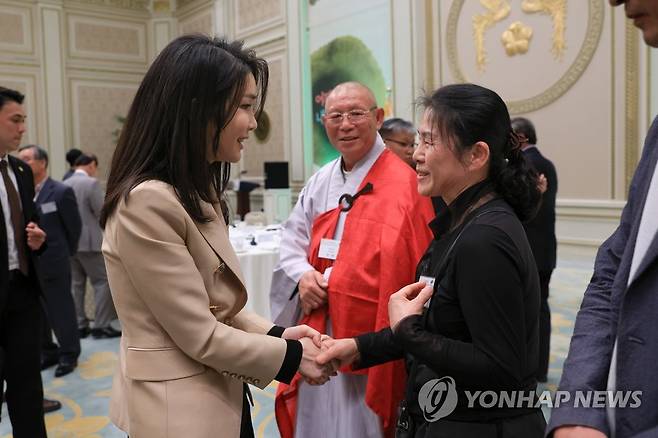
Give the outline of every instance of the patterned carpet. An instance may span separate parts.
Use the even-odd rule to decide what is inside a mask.
[[[94,340],[90,338],[82,340],[82,353],[79,366],[75,372],[63,378],[53,378],[53,369],[46,370],[42,374],[46,396],[62,401],[63,409],[45,416],[50,438],[126,438],[124,434],[112,425],[107,417],[112,376],[117,360],[118,340]],[[558,266],[552,278],[550,304],[552,311],[552,328],[551,360],[548,383],[539,389],[555,390],[561,374],[562,364],[567,353],[574,320],[586,285],[591,275],[593,254],[560,253]],[[273,408],[275,387],[273,383],[264,391],[253,388],[255,403],[252,413],[256,437],[267,438],[279,437],[274,419]],[[4,406],[0,426],[0,438],[11,438],[11,428]]]

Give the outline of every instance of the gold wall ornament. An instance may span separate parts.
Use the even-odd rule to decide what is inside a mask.
[[[524,25],[521,21],[516,21],[509,26],[507,30],[502,33],[501,40],[503,45],[508,56],[513,56],[519,54],[523,54],[527,53],[530,41],[534,32],[531,27]]]
[[[480,4],[488,11],[482,14],[476,15],[472,18],[473,35],[476,51],[476,62],[479,70],[483,72],[486,64],[486,51],[484,47],[484,38],[487,30],[498,22],[503,20],[508,17],[511,10],[510,4],[508,0],[480,0]]]
[[[541,93],[527,98],[510,101],[506,101],[510,114],[519,114],[531,112],[546,106],[557,100],[564,94],[576,83],[591,61],[599,42],[603,27],[604,15],[604,2],[600,0],[581,0],[588,2],[588,18],[585,36],[579,51],[574,61],[563,75],[552,85]],[[460,63],[457,42],[457,30],[461,13],[465,0],[453,0],[446,21],[445,42],[447,63],[454,82],[462,83],[473,82],[464,75]],[[481,78],[476,81],[485,85]]]
[[[170,12],[170,1],[168,0],[153,0],[152,4],[152,8],[154,12],[163,13]]]
[[[550,15],[553,25],[552,47],[551,50],[556,60],[562,60],[566,46],[565,30],[566,24],[567,0],[523,0],[521,7],[524,12],[529,13],[538,13]]]

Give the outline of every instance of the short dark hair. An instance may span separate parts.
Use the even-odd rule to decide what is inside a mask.
[[[529,144],[537,144],[537,138],[535,128],[533,124],[529,119],[522,117],[516,117],[511,120],[511,125],[513,130],[518,134],[523,134],[526,138]]]
[[[208,163],[208,131],[212,128],[211,150],[215,155],[220,147],[220,133],[232,119],[238,108],[250,74],[255,78],[259,98],[254,109],[257,121],[262,111],[266,95],[269,73],[266,61],[256,56],[254,51],[243,48],[243,42],[220,39],[198,34],[178,37],[166,46],[151,65],[137,91],[125,121],[112,160],[107,185],[107,193],[100,220],[103,227],[122,199],[127,199],[132,189],[146,180],[159,180],[171,185],[188,214],[197,222],[206,223],[213,220],[203,212],[201,202],[216,202],[221,198],[230,178],[230,162]]]
[[[12,101],[22,105],[25,96],[18,91],[0,86],[0,110],[7,102]]]
[[[87,165],[92,163],[92,162],[98,165],[98,161],[97,157],[93,154],[87,154],[83,153],[75,160],[74,165],[74,167]]]
[[[73,148],[68,151],[67,152],[65,156],[66,160],[72,168],[74,166],[75,162],[79,156],[83,153],[82,151],[76,148]]]
[[[489,178],[493,183],[495,190],[514,210],[522,222],[533,218],[539,205],[540,195],[537,184],[537,174],[527,165],[516,136],[512,130],[508,109],[499,95],[492,90],[473,84],[450,84],[440,88],[431,94],[420,98],[419,103],[428,112],[433,127],[432,132],[438,133],[459,160],[478,141],[486,142],[489,147]]]
[[[46,150],[40,146],[35,144],[31,144],[29,145],[25,145],[19,148],[19,152],[24,151],[22,150],[32,149],[34,154],[34,159],[46,162],[46,166],[48,166],[49,160],[48,154]]]
[[[379,134],[383,137],[400,132],[408,133],[414,135],[416,134],[416,129],[414,125],[410,122],[406,120],[399,118],[390,118],[385,120],[379,130]]]

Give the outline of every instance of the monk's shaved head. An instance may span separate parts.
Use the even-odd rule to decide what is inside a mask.
[[[372,149],[378,136],[377,131],[383,121],[384,111],[378,107],[373,92],[366,86],[358,82],[344,82],[334,87],[325,100],[325,116],[323,116],[323,123],[329,140],[336,150],[340,152],[346,170],[351,170],[352,166],[361,159]]]
[[[371,107],[377,105],[375,96],[371,89],[362,83],[355,81],[351,81],[345,82],[339,84],[334,87],[327,97],[325,103],[325,111],[328,107],[331,100],[339,99],[342,96],[351,95],[349,96],[360,95],[362,101],[366,106]]]

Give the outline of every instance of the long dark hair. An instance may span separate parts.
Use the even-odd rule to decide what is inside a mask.
[[[488,144],[490,152],[489,173],[488,178],[493,183],[495,191],[505,199],[522,221],[530,219],[535,215],[539,204],[540,194],[537,183],[537,175],[527,164],[522,154],[517,135],[512,131],[508,109],[500,96],[491,90],[474,84],[454,84],[439,88],[433,94],[419,98],[420,105],[430,112],[432,124],[438,131],[442,138],[447,139],[453,151],[459,158],[477,142],[482,141]]]
[[[230,122],[238,107],[250,73],[255,77],[259,99],[256,111],[256,119],[260,115],[265,101],[269,75],[267,63],[251,50],[244,49],[241,41],[232,42],[202,35],[187,35],[175,39],[162,50],[147,72],[132,103],[113,156],[107,186],[107,193],[99,222],[103,228],[122,198],[127,199],[131,190],[143,181],[156,179],[172,185],[182,205],[195,221],[207,222],[212,219],[203,215],[200,202],[217,202],[226,188],[230,175],[230,164],[225,162],[207,164],[208,130],[214,129],[212,144],[214,154],[218,151],[221,130]]]

